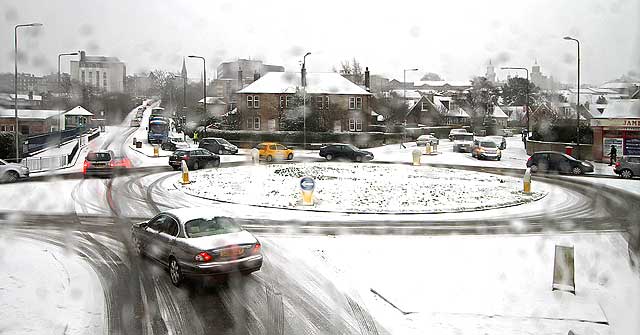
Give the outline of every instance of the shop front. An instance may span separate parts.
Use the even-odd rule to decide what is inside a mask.
[[[609,154],[612,144],[616,147],[618,156],[635,155],[640,155],[640,118],[608,119],[594,118],[590,121],[594,132],[593,159],[597,161],[604,161],[608,162],[609,158]]]

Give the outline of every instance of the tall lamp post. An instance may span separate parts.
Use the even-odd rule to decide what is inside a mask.
[[[417,71],[420,69],[414,68],[412,69],[404,69],[403,72],[403,104],[407,105],[406,104],[406,72],[409,71]],[[406,128],[407,124],[406,115],[405,113],[404,125],[403,140],[403,142],[406,141]],[[404,147],[403,143],[402,146],[403,147]]]
[[[529,80],[529,71],[527,68],[521,67],[501,67],[502,70],[522,70],[526,71],[527,81],[526,92],[525,105],[526,121],[527,137],[525,140],[525,149],[526,147],[526,141],[528,138],[530,131],[529,109],[529,85],[530,87]]]
[[[203,63],[203,98],[204,114],[206,117],[207,113],[206,88],[206,62],[205,58],[201,56],[191,55],[190,54],[189,58],[197,58],[202,59]]]
[[[80,54],[77,52],[70,52],[68,53],[62,53],[58,54],[58,65],[57,80],[57,84],[59,92],[62,92],[61,79],[61,56],[72,56]],[[57,123],[59,136],[58,141],[58,147],[62,146],[61,145],[62,135],[61,121],[62,115],[62,111],[60,110],[58,117],[58,121]]]
[[[303,57],[302,67],[301,72],[301,82],[303,89],[303,148],[306,149],[307,142],[306,139],[306,57],[312,54],[310,53],[312,52],[307,52]]]
[[[14,71],[15,69],[14,78],[14,105],[15,127],[15,141],[16,163],[19,159],[19,133],[18,126],[19,128],[18,114],[18,110],[17,106],[18,102],[18,69],[17,65],[18,59],[18,38],[17,34],[20,27],[38,27],[43,25],[40,23],[31,23],[27,24],[19,24],[14,27]]]
[[[562,39],[567,40],[575,41],[577,44],[577,88],[576,117],[576,127],[577,135],[576,140],[577,148],[577,158],[580,159],[580,110],[579,112],[580,104],[580,47],[580,43],[578,39],[573,38],[569,36],[566,36]]]

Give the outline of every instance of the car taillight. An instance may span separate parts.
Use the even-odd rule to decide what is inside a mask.
[[[213,258],[209,253],[202,251],[204,252],[201,252],[195,256],[195,260],[201,262],[208,262],[214,259]]]
[[[253,253],[251,254],[259,254],[261,250],[261,245],[260,243],[256,243],[253,247],[251,252]]]
[[[531,162],[532,161],[532,157],[529,157],[527,161],[527,163]]]
[[[190,157],[187,155],[186,155],[181,158],[184,160],[189,160]]]
[[[619,168],[621,164],[619,163],[621,162],[616,162],[615,165],[616,169],[618,166]]]
[[[82,173],[85,174],[86,174],[86,172],[87,168],[91,165],[90,164],[86,159],[83,164],[83,166]]]

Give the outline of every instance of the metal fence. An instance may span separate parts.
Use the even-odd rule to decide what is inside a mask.
[[[29,168],[30,172],[35,172],[40,171],[51,170],[61,168],[67,166],[69,162],[69,155],[58,155],[60,156],[38,157],[29,157],[22,159],[21,164]]]

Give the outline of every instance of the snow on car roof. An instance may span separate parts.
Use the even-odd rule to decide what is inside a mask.
[[[227,215],[219,209],[207,207],[188,207],[184,208],[172,209],[165,212],[174,216],[177,218],[183,223],[196,219],[201,218],[222,217]]]
[[[353,83],[337,73],[307,73],[307,80],[306,93],[311,94],[355,95],[372,95],[359,86]],[[269,72],[237,93],[252,93],[256,94],[265,93],[277,93],[294,94],[301,89],[301,79],[299,73],[287,72]]]

